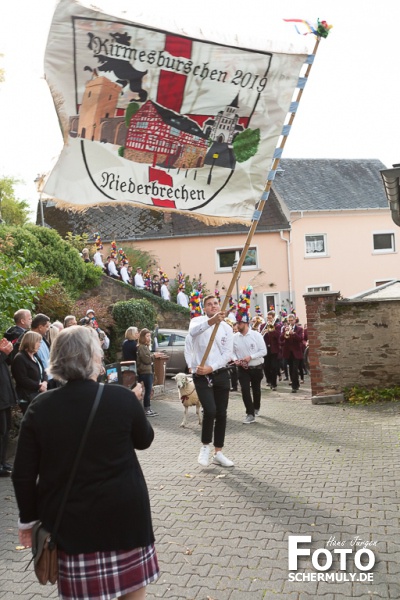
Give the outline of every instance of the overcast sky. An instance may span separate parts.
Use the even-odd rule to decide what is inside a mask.
[[[264,23],[269,36],[268,24],[282,18],[323,19],[334,25],[327,40],[322,40],[289,137],[282,158],[378,158],[387,166],[400,162],[400,125],[398,115],[398,60],[400,56],[400,37],[398,33],[400,18],[400,2],[396,0],[382,0],[378,3],[368,0],[361,3],[341,0],[273,0],[224,1],[204,0],[195,8],[182,0],[166,3],[161,0],[146,0],[147,10],[159,12],[167,6],[170,14],[178,15],[181,20],[209,23],[212,19],[219,26],[229,26],[235,30],[245,26],[250,32],[255,23]],[[4,55],[0,64],[5,69],[6,81],[0,85],[0,126],[1,136],[0,177],[12,176],[25,182],[17,188],[18,196],[29,201],[35,211],[38,197],[34,180],[36,175],[50,170],[62,148],[62,140],[51,96],[43,76],[43,59],[47,36],[55,4],[55,0],[42,0],[38,3],[27,0],[0,3],[0,52]],[[129,0],[96,0],[95,4],[111,14]]]

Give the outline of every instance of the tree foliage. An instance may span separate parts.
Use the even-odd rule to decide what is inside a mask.
[[[54,230],[29,224],[22,227],[0,226],[0,240],[8,237],[13,240],[9,258],[16,259],[23,257],[26,264],[32,266],[39,274],[58,277],[63,283],[67,291],[74,296],[79,295],[82,291],[95,286],[100,282],[102,271],[91,263],[85,263],[80,256],[78,251],[67,242]]]
[[[233,148],[236,160],[240,163],[244,162],[249,159],[256,154],[259,146],[260,140],[260,129],[247,129],[242,132],[238,134],[233,143]]]
[[[125,121],[126,127],[128,127],[129,128],[132,117],[136,114],[140,107],[139,103],[134,102],[130,102],[126,109],[125,116]]]
[[[38,301],[55,282],[51,279],[44,280],[38,277],[34,282],[30,278],[33,274],[33,270],[29,267],[25,265],[23,257],[19,261],[9,259],[3,251],[4,243],[0,247],[0,333],[2,334],[13,322],[13,316],[17,309],[23,308],[35,312]]]
[[[82,235],[76,234],[75,235],[71,232],[67,232],[65,239],[70,245],[81,253],[84,248],[89,248],[90,244],[89,238],[89,234],[83,233]]]
[[[5,177],[0,179],[0,202],[1,216],[4,223],[10,225],[22,226],[28,222],[29,218],[29,205],[27,201],[18,199],[16,198],[15,193],[14,186],[19,183],[15,178]]]

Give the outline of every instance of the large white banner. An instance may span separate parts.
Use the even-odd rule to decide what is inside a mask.
[[[215,221],[249,221],[264,188],[274,153],[307,54],[294,51],[290,44],[276,52],[270,39],[255,46],[239,47],[240,36],[227,33],[206,40],[177,31],[164,31],[147,23],[126,21],[83,6],[70,0],[61,0],[56,9],[50,30],[45,59],[45,72],[64,134],[64,149],[44,188],[44,192],[60,200],[77,205],[132,203],[138,206],[193,214]]]

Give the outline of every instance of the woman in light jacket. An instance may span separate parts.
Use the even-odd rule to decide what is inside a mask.
[[[80,600],[84,598],[110,600],[117,597],[127,600],[144,600],[147,584],[157,579],[159,573],[155,549],[148,490],[135,450],[148,448],[153,441],[154,433],[135,394],[141,394],[141,385],[133,391],[118,385],[105,385],[102,397],[89,433],[67,501],[56,540],[58,551],[59,576],[58,583],[59,596],[65,600]],[[61,387],[41,394],[31,403],[22,421],[12,477],[19,510],[19,536],[21,545],[30,546],[32,527],[39,519],[48,531],[52,531],[68,477],[99,386],[97,381],[102,365],[102,352],[97,333],[91,328],[72,326],[60,332],[51,348],[49,369],[54,378],[66,383]]]

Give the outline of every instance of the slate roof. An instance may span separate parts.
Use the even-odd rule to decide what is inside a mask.
[[[87,233],[91,236],[95,232],[100,231],[104,243],[115,239],[121,242],[146,239],[162,239],[176,237],[222,235],[242,233],[246,235],[249,229],[249,225],[233,224],[222,225],[216,227],[207,225],[197,219],[178,213],[168,213],[126,205],[101,205],[89,208],[84,211],[74,211],[65,207],[64,203],[59,205],[51,200],[43,200],[43,208],[45,224],[55,229],[64,237],[68,231],[75,235]],[[290,225],[273,191],[271,191],[257,228],[257,233],[290,230]],[[41,223],[39,207],[36,223]]]
[[[368,290],[349,297],[348,300],[380,300],[384,299],[388,300],[400,298],[400,280],[396,279],[398,280],[393,280],[374,288]]]
[[[380,169],[385,168],[382,162],[376,159],[282,159],[274,180],[274,187],[290,211],[345,210],[382,208],[388,208],[388,203],[381,180]]]

